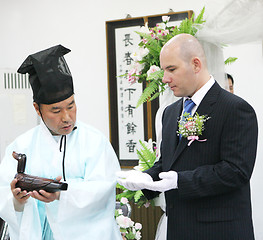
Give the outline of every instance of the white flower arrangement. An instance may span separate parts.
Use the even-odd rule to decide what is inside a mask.
[[[115,212],[115,217],[116,221],[121,233],[124,240],[140,240],[141,238],[141,234],[142,224],[140,223],[135,223],[128,217],[123,215],[123,213],[121,209],[116,209]],[[122,206],[128,203],[128,199],[123,197],[120,202]]]
[[[137,107],[144,103],[144,102],[151,101],[156,98],[162,93],[166,90],[165,83],[162,82],[163,75],[163,71],[160,67],[160,62],[159,58],[160,52],[165,43],[169,40],[176,35],[183,33],[188,33],[194,36],[204,23],[203,15],[206,8],[203,8],[200,13],[194,21],[194,13],[190,19],[187,18],[182,21],[179,26],[172,26],[173,24],[169,22],[171,16],[162,16],[162,22],[153,27],[148,27],[148,22],[143,26],[136,32],[141,38],[141,40],[138,44],[138,50],[132,54],[132,58],[134,63],[128,73],[124,74],[127,78],[128,82],[132,84],[136,82],[141,83],[146,82],[146,87],[138,100]]]

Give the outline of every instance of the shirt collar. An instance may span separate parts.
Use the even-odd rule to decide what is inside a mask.
[[[199,106],[202,100],[206,94],[213,85],[215,82],[214,78],[211,74],[210,77],[210,78],[207,83],[200,88],[191,98],[192,100],[195,104],[196,108]],[[184,97],[184,102],[187,98],[189,97]]]

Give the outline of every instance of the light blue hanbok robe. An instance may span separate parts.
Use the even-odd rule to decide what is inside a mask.
[[[60,142],[55,140],[42,121],[41,124],[20,136],[12,143],[7,147],[5,156],[0,165],[0,217],[4,219],[8,224],[10,234],[12,240],[42,240],[43,229],[51,227],[50,235],[56,240],[121,240],[121,236],[114,218],[115,202],[115,189],[116,181],[115,172],[120,170],[119,164],[114,151],[108,140],[97,130],[81,122],[76,123],[77,129],[67,135],[67,139],[65,161],[65,170],[66,180],[68,187],[68,191],[61,191],[60,200],[56,200],[50,203],[43,203],[30,197],[27,201],[22,212],[15,211],[13,201],[13,196],[10,189],[10,183],[13,179],[17,171],[17,162],[12,156],[12,152],[22,153],[27,155],[27,160],[25,173],[37,176],[55,179],[58,176],[62,176],[62,166],[63,152],[59,151]]]

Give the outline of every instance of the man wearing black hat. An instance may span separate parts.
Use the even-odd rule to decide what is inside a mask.
[[[7,148],[5,156],[0,166],[0,189],[1,193],[0,206],[0,216],[8,223],[11,239],[36,240],[44,239],[48,240],[57,239],[69,240],[86,239],[98,239],[119,240],[121,236],[114,219],[115,199],[115,172],[120,169],[117,158],[108,140],[97,130],[83,123],[76,120],[76,105],[74,97],[73,83],[71,74],[63,56],[71,50],[59,45],[31,55],[26,59],[17,71],[23,74],[28,73],[31,86],[33,91],[34,107],[41,120],[41,124],[20,136],[12,143]],[[23,191],[15,185],[19,180],[14,178],[17,168],[17,161],[11,157],[13,151],[26,154],[27,158],[25,173],[36,176],[59,180],[63,179],[68,185],[68,190],[52,193],[44,190],[34,191]]]

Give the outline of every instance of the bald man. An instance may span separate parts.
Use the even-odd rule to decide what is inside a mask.
[[[119,173],[119,183],[131,190],[142,190],[148,199],[152,199],[161,192],[165,192],[166,202],[166,213],[168,218],[167,235],[167,240],[253,240],[254,236],[251,209],[250,180],[255,162],[257,143],[258,129],[256,115],[252,107],[244,100],[221,88],[208,70],[204,50],[196,38],[187,34],[180,34],[171,39],[162,49],[160,55],[160,61],[164,74],[163,80],[180,100],[168,106],[163,113],[162,123],[163,127],[162,131],[161,158],[153,167],[143,173],[134,171]],[[192,115],[196,114],[209,116],[209,120],[204,123],[205,128],[198,140],[191,142],[187,138],[178,136],[178,120],[183,113],[186,107]],[[185,106],[191,101],[191,108]]]

